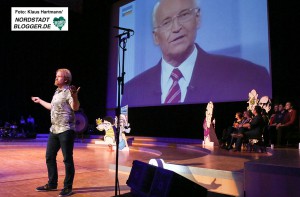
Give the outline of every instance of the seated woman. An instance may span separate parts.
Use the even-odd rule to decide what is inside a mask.
[[[253,138],[261,138],[263,129],[265,127],[265,123],[263,118],[261,114],[262,110],[263,109],[259,106],[255,106],[252,112],[254,116],[251,121],[250,123],[247,123],[239,125],[240,130],[241,132],[233,136],[233,137],[237,138],[236,142],[236,146],[234,151],[241,151],[241,146],[244,139]],[[245,130],[245,128],[249,128],[249,130]]]
[[[242,123],[244,119],[243,114],[240,112],[236,112],[235,117],[235,119],[232,126],[228,127],[228,128],[223,130],[223,134],[222,139],[223,145],[221,147],[226,149],[230,149],[231,146],[231,149],[233,144],[232,140],[231,135],[233,133],[237,133],[238,131],[238,125]]]
[[[237,128],[237,132],[231,134],[231,140],[229,146],[226,148],[229,150],[233,148],[233,144],[236,142],[237,136],[241,135],[241,133],[243,133],[249,130],[250,128],[249,124],[247,123],[250,123],[252,119],[252,115],[251,111],[247,111],[247,110],[243,112],[243,119],[240,123],[239,125],[238,123],[236,130]]]

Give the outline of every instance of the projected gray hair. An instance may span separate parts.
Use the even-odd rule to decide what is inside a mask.
[[[157,10],[161,2],[165,0],[158,0],[153,9],[152,16],[152,26],[153,28],[157,26],[156,21],[156,16]],[[194,7],[198,7],[198,1],[196,0],[192,0],[194,5]]]

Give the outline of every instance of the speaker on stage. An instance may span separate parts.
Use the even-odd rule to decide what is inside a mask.
[[[207,189],[184,177],[172,171],[158,167],[145,163],[135,160],[133,162],[133,166],[130,173],[129,178],[126,183],[131,189],[131,194],[134,196],[162,197],[177,196],[202,197],[207,196]]]
[[[138,196],[142,197],[144,196],[148,196],[149,192],[150,192],[151,186],[155,173],[157,167],[142,162],[134,159],[132,168],[128,179],[126,183],[130,188],[131,186],[131,194],[134,196]]]

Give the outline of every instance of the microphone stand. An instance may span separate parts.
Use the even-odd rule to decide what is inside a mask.
[[[117,107],[117,111],[116,113],[118,118],[116,136],[116,160],[115,179],[115,196],[118,196],[118,194],[117,194],[119,182],[118,181],[118,169],[119,149],[119,145],[120,127],[120,123],[121,103],[121,95],[123,95],[124,83],[124,78],[125,74],[124,69],[125,58],[126,46],[127,39],[130,38],[130,32],[128,31],[124,31],[124,33],[114,37],[118,37],[119,46],[122,50],[122,63],[121,68],[119,68],[117,80],[118,82],[118,90]]]

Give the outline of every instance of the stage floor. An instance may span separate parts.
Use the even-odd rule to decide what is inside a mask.
[[[250,161],[257,162],[263,161],[275,165],[288,165],[292,167],[299,168],[299,156],[298,149],[294,148],[281,148],[270,150],[266,153],[232,152],[214,147],[205,147],[195,144],[183,144],[166,143],[159,146],[154,144],[134,145],[130,145],[130,151],[120,151],[119,156],[119,171],[118,175],[121,195],[130,192],[130,188],[126,184],[130,171],[123,170],[122,167],[131,167],[134,160],[142,161],[148,163],[150,159],[157,158],[161,158],[168,164],[187,166],[202,169],[212,169],[216,170],[243,173],[245,163]],[[59,190],[51,192],[36,192],[35,187],[47,184],[47,171],[45,161],[45,156],[46,142],[31,140],[28,141],[22,140],[7,141],[3,140],[0,143],[0,157],[2,161],[0,163],[0,196],[6,196],[10,197],[15,196],[57,196],[62,188],[64,175],[64,166],[61,152],[59,152],[57,160],[59,172]],[[107,146],[88,143],[84,143],[76,142],[74,150],[74,158],[76,173],[73,188],[74,196],[79,196],[90,197],[94,196],[101,197],[114,196],[115,192],[115,170],[110,165],[115,164],[116,152],[112,152],[108,150]]]

